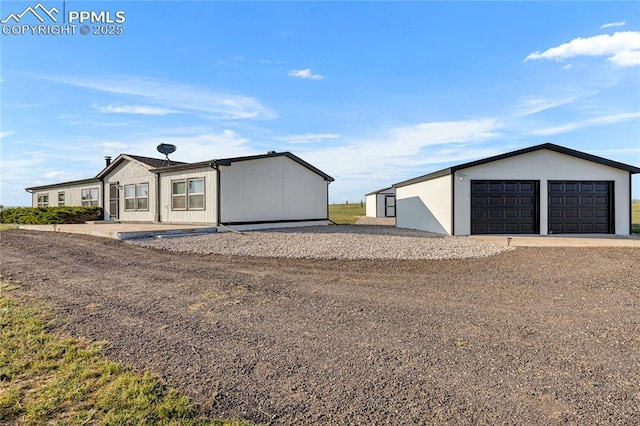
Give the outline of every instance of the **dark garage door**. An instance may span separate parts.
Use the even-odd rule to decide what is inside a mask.
[[[593,181],[550,181],[548,185],[548,201],[549,205],[548,218],[549,225],[548,230],[549,234],[570,233],[613,233],[612,194],[612,188],[613,182]]]
[[[538,210],[539,188],[539,181],[471,181],[471,234],[539,234]]]

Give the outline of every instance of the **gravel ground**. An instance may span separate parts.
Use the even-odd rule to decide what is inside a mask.
[[[480,258],[495,255],[511,249],[499,244],[480,241],[465,237],[451,237],[433,233],[396,228],[392,226],[368,225],[331,225],[246,232],[242,234],[228,232],[203,235],[154,239],[130,240],[133,244],[167,250],[193,253],[243,256],[330,259],[447,259]]]
[[[0,270],[2,278],[20,287],[9,294],[50,304],[58,311],[58,330],[75,336],[109,341],[105,355],[139,370],[152,370],[192,398],[206,415],[281,425],[410,424],[640,425],[640,250],[632,248],[520,248],[482,259],[428,260],[326,260],[202,255],[151,249],[108,239],[50,232],[9,231],[0,233]]]

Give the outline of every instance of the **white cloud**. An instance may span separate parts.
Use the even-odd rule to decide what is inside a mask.
[[[64,77],[52,76],[45,76],[44,79],[70,85],[141,100],[146,103],[154,103],[161,109],[169,110],[177,112],[192,112],[200,114],[212,119],[272,119],[277,117],[276,113],[252,97],[220,92],[215,92],[203,87],[170,81],[132,76],[113,76],[89,78],[81,76]]]
[[[307,68],[308,69],[296,70],[291,70],[288,72],[288,76],[294,77],[296,78],[316,80],[321,80],[325,78],[325,77],[319,74],[314,74],[311,69]]]
[[[0,139],[3,139],[11,135],[12,133],[13,135],[13,131],[8,131],[4,132],[0,132]]]
[[[572,68],[573,66],[573,64],[567,64],[563,66],[562,69],[568,70]]]
[[[306,134],[299,134],[273,138],[273,139],[294,144],[302,144],[319,142],[328,139],[336,139],[340,138],[340,135],[331,133],[325,133],[319,134],[310,133]]]
[[[147,106],[125,105],[115,106],[111,105],[103,106],[95,106],[94,104],[94,108],[101,112],[110,113],[140,114],[143,115],[164,115],[174,113],[178,112],[172,109],[157,107]]]
[[[631,113],[625,113],[596,117],[579,122],[574,122],[559,126],[551,127],[534,131],[530,134],[545,136],[569,132],[581,128],[600,125],[612,124],[630,120],[640,118],[640,112],[633,112]]]
[[[126,144],[121,142],[115,141],[106,141],[105,142],[101,142],[98,146],[102,148],[105,152],[110,153],[116,152],[121,153],[129,147],[130,146]]]
[[[614,27],[620,27],[626,25],[626,21],[621,21],[619,22],[613,22],[604,24],[599,28],[604,29]]]
[[[582,56],[607,56],[608,60],[619,66],[632,66],[639,65],[638,55],[640,55],[640,32],[627,31],[625,32],[617,32],[611,35],[606,34],[585,38],[577,38],[569,42],[556,47],[551,48],[541,53],[537,51],[530,54],[525,58],[525,61],[534,60],[552,60],[561,61],[568,58]]]

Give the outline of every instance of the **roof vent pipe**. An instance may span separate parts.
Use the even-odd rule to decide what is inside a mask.
[[[105,159],[106,167],[108,167],[111,163],[112,159],[113,158],[109,156],[105,156],[104,159]]]

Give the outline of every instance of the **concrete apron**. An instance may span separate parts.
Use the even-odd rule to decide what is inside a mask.
[[[42,231],[59,232],[83,234],[122,240],[160,236],[171,236],[212,233],[217,231],[217,227],[213,226],[185,225],[157,224],[129,223],[109,223],[111,224],[96,222],[98,223],[72,224],[50,225],[20,225],[19,229]]]
[[[479,240],[517,247],[631,247],[640,248],[640,236],[636,235],[632,236],[604,235],[600,234],[585,234],[581,235],[549,235],[545,236],[535,235],[519,235],[515,236],[505,235],[475,235],[470,237]]]

